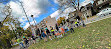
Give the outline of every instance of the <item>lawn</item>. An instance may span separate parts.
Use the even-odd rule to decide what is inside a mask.
[[[44,43],[43,41],[40,42],[32,45],[28,48],[31,49],[111,49],[111,18],[108,18],[97,22],[91,23],[93,24],[89,24],[85,27],[82,27],[74,29],[75,31],[75,33],[69,34],[66,36],[65,36],[62,38],[51,40],[53,41],[49,40],[49,41]]]

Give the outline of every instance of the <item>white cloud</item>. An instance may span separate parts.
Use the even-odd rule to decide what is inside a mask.
[[[59,15],[59,10],[56,11],[49,16],[53,17],[51,18],[56,17]]]
[[[54,0],[54,3],[58,4],[58,0]]]
[[[64,10],[65,15],[66,14],[74,11],[76,10],[72,7],[70,7]]]
[[[52,6],[48,0],[32,0],[34,1],[30,0],[19,0],[23,2],[23,6],[30,21],[32,22],[34,20],[29,16],[34,15],[34,19],[36,17],[39,17],[40,14],[43,14],[48,12],[47,8]],[[12,9],[12,15],[15,17],[19,17],[19,21],[24,24],[27,20],[23,11],[23,8],[22,8],[20,3],[17,1],[10,1],[9,3]],[[26,25],[25,26],[29,26],[26,22]],[[27,27],[23,27],[25,28]]]
[[[31,25],[35,24],[34,21],[30,22],[30,25],[29,23],[28,21],[24,27],[24,29],[26,29],[30,26],[31,23]],[[36,22],[36,21],[35,20],[35,22]]]
[[[80,3],[80,6],[84,6],[90,3],[94,3],[93,2],[92,0],[85,0],[84,2]]]
[[[4,21],[2,20],[6,17],[2,12],[5,5],[1,3],[0,4],[0,21]]]
[[[25,24],[28,24],[23,27],[25,29],[29,27],[30,26],[28,22]]]
[[[56,11],[49,16],[53,17],[56,17],[57,18],[65,16],[67,18],[69,13],[74,11],[76,10],[72,7],[70,7],[66,9],[63,11],[64,12],[60,14],[61,11],[59,10]]]
[[[56,11],[56,9],[54,8],[51,9],[54,11]]]

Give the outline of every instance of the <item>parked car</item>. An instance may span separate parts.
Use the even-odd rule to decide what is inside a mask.
[[[96,15],[101,17],[111,14],[111,8],[106,8],[102,10]]]

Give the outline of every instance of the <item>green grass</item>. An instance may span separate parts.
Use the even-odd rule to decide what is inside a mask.
[[[89,24],[85,27],[82,27],[74,29],[75,31],[75,33],[70,34],[66,36],[63,38],[55,39],[51,41],[50,39],[49,41],[44,43],[43,41],[40,42],[36,44],[31,45],[29,48],[30,49],[111,49],[110,46],[111,48],[111,18],[110,18],[96,22],[92,23],[93,24]]]

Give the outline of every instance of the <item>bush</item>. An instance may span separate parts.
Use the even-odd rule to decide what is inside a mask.
[[[0,49],[5,48],[7,44],[6,45],[6,40],[2,37],[0,37]]]

